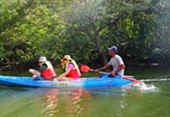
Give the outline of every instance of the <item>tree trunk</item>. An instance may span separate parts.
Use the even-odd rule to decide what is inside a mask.
[[[94,35],[94,36],[91,34],[90,33],[87,29],[86,25],[85,24],[84,18],[82,18],[82,19],[84,26],[84,32],[93,39],[94,42],[100,55],[102,56],[103,63],[105,64],[109,63],[108,62],[107,58],[105,54],[100,46],[98,36],[99,36],[99,32],[100,32],[102,28],[105,23],[105,22],[101,24],[101,25],[98,29],[97,31],[97,29],[94,22],[93,21],[91,17],[87,16],[87,17],[91,23],[92,24],[92,28],[93,28],[95,34]]]
[[[96,43],[97,49],[99,53],[102,57],[104,65],[106,65],[108,63],[108,59],[107,59],[106,55],[101,48],[98,40],[98,36],[95,36],[95,38],[93,38],[95,45]]]

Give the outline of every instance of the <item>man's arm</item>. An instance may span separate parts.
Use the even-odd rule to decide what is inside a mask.
[[[125,65],[123,64],[121,64],[119,68],[119,69],[116,70],[110,73],[111,76],[113,76],[118,72],[125,68]]]
[[[99,70],[103,70],[111,66],[111,65],[108,64],[103,67],[98,69],[93,70],[96,72],[101,71]]]

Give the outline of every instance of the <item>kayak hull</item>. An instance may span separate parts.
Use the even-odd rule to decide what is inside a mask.
[[[6,86],[21,87],[92,87],[109,86],[121,86],[126,85],[131,83],[135,83],[133,81],[121,78],[122,77],[116,77],[100,78],[92,77],[84,78],[80,78],[80,80],[76,81],[61,81],[53,80],[54,81],[47,80],[33,80],[33,78],[29,77],[10,76],[0,76],[0,85]]]

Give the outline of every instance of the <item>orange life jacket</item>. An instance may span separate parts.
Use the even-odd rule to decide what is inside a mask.
[[[74,68],[70,70],[70,71],[67,75],[68,78],[79,78],[81,75],[80,71],[78,67],[78,66],[75,61],[70,61],[66,63],[65,67],[65,71],[66,71],[69,64],[72,63],[74,66]]]
[[[43,72],[42,74],[41,72],[41,76],[46,79],[50,79],[55,77],[56,75],[55,71],[52,65],[49,61],[47,61],[43,63],[42,62],[41,67],[44,63],[45,65],[46,63],[47,67]]]

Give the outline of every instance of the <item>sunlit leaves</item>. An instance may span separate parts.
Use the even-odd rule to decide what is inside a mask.
[[[0,21],[1,19],[0,28],[0,64],[6,65],[7,64],[15,66],[15,65],[22,64],[32,61],[37,61],[39,56],[44,55],[49,59],[59,63],[64,54],[69,54],[79,62],[92,63],[95,61],[101,61],[101,57],[99,54],[103,50],[104,54],[108,52],[107,48],[110,46],[115,45],[120,49],[119,52],[125,60],[132,61],[137,63],[145,60],[150,61],[163,60],[164,57],[168,61],[168,56],[170,53],[170,32],[169,34],[170,26],[170,4],[169,0],[9,0],[0,0]]]

